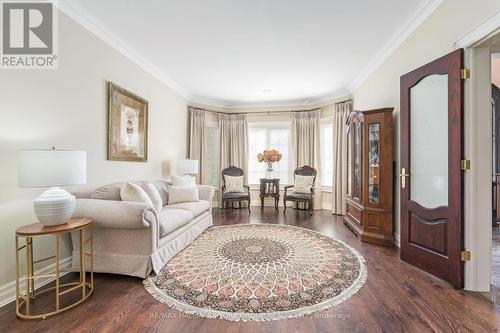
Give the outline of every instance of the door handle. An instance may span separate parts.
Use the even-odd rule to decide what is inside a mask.
[[[409,176],[411,175],[406,173],[406,169],[402,167],[400,176],[401,178],[401,185],[402,189],[405,189],[406,187],[406,177],[411,177]]]

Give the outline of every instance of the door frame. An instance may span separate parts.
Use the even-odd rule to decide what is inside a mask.
[[[464,144],[465,158],[471,160],[471,167],[464,175],[464,247],[471,252],[471,259],[465,263],[464,270],[465,290],[490,292],[491,276],[491,248],[492,236],[491,223],[492,213],[491,190],[491,167],[492,163],[491,144],[491,129],[492,125],[491,110],[491,72],[490,47],[484,43],[491,37],[500,32],[500,12],[456,41],[453,45],[455,49],[464,48],[464,67],[470,69],[470,79],[465,80],[464,87]]]

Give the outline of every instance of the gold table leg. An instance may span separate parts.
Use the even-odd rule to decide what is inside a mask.
[[[59,311],[60,307],[60,249],[59,238],[59,234],[55,234],[56,242],[56,260],[55,265],[56,273],[55,279],[56,285],[55,289],[56,289],[55,293],[56,301],[56,311]]]
[[[31,262],[30,258],[31,250],[31,246],[30,237],[25,237],[26,247],[25,255],[26,261],[26,277],[25,281],[26,287],[25,295],[26,309],[26,315],[30,316],[31,296],[31,292],[30,290],[32,273],[31,270]]]

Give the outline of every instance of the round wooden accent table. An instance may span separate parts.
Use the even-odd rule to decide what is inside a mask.
[[[22,226],[16,230],[16,316],[22,319],[44,319],[72,308],[86,300],[92,293],[94,288],[93,273],[93,247],[92,220],[88,218],[72,219],[65,224],[51,227],[46,227],[39,223]],[[79,233],[79,252],[80,262],[79,269],[60,270],[60,235],[71,232]],[[55,255],[35,260],[33,253],[33,241],[35,237],[53,236],[55,241]],[[49,312],[37,313],[33,310],[36,298],[54,291],[55,301],[54,310]],[[55,259],[55,272],[35,275],[34,264]],[[61,284],[60,279],[62,274],[67,272],[79,272],[79,281]],[[54,279],[56,286],[35,290],[35,283],[36,279]],[[23,284],[24,294],[20,290],[20,254],[24,249],[25,255],[25,273]],[[61,295],[78,293],[79,297],[70,303],[66,302],[61,307]],[[87,256],[90,261],[90,280],[87,282],[86,267]],[[19,238],[24,238],[24,244],[19,246]]]

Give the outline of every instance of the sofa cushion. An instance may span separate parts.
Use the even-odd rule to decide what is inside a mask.
[[[164,237],[165,235],[169,234],[174,231],[187,224],[193,220],[193,214],[189,211],[184,209],[180,209],[170,208],[164,207],[160,213],[159,212],[158,217],[160,228],[160,237]]]
[[[151,200],[145,191],[139,186],[135,184],[131,183],[124,183],[121,188],[120,195],[123,201],[137,202],[145,204],[149,207],[154,208],[153,204]]]
[[[210,205],[208,201],[202,200],[198,200],[200,201],[192,202],[186,202],[169,205],[166,207],[171,208],[180,209],[188,211],[193,215],[193,219],[201,215],[210,209]]]

